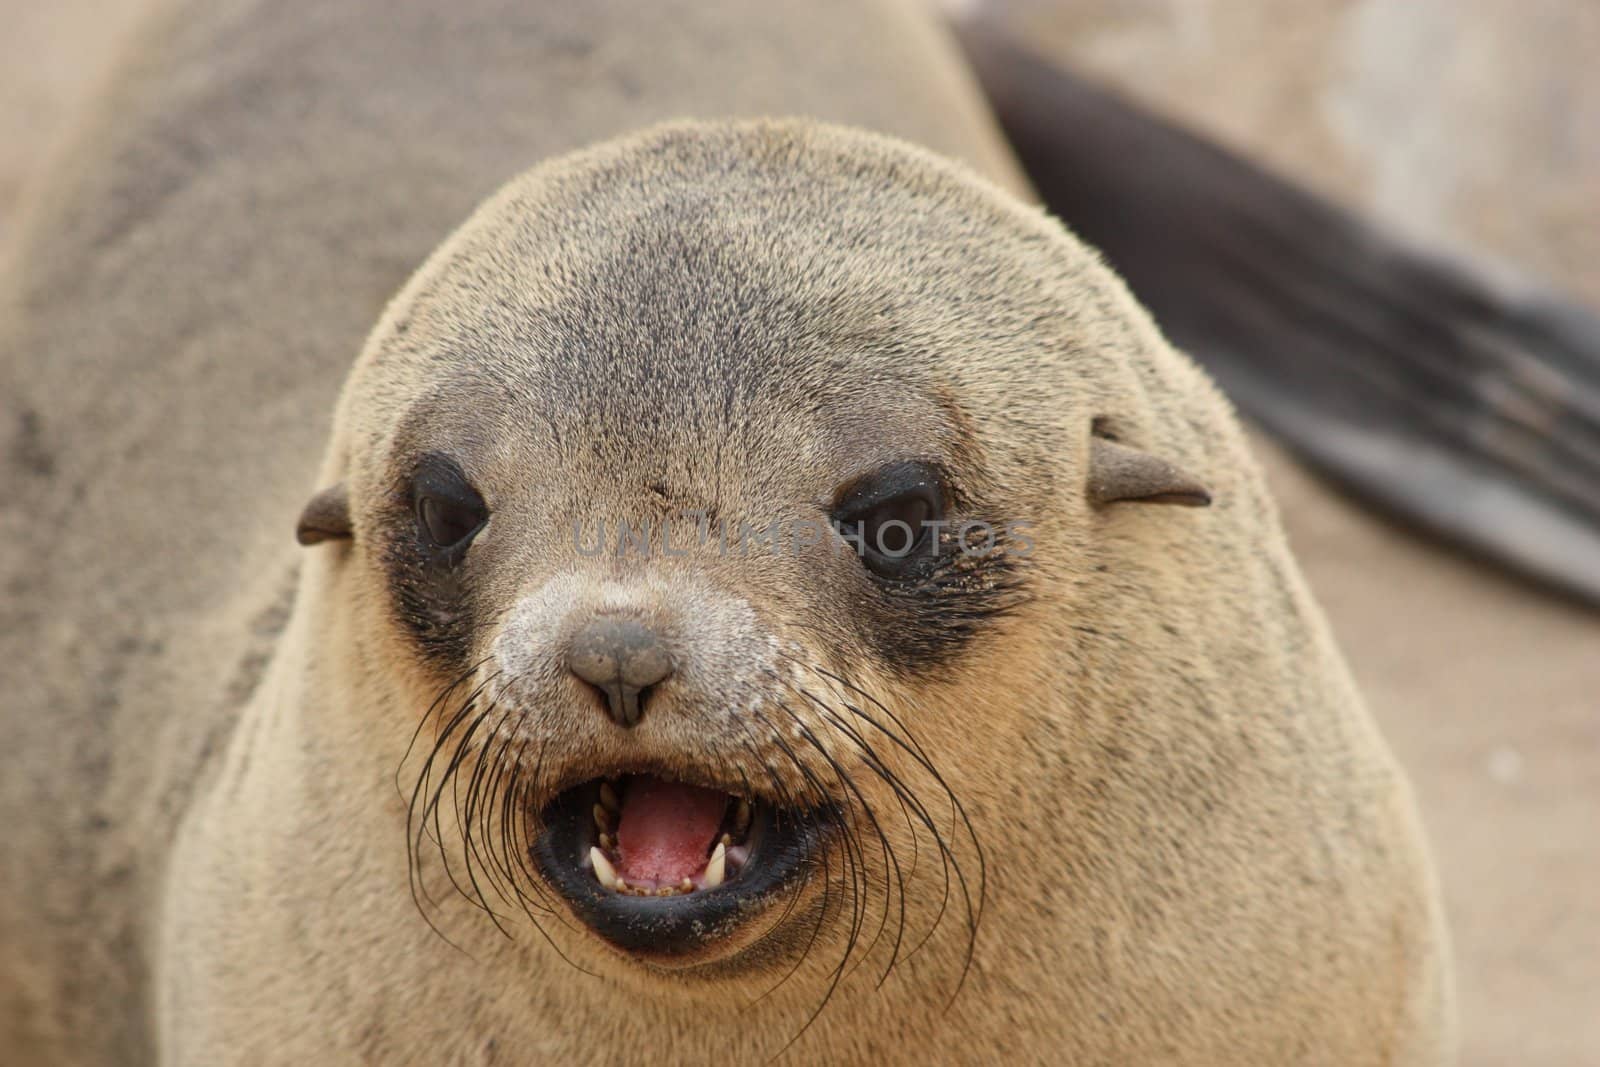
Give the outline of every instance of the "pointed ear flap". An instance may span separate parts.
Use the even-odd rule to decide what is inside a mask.
[[[1097,506],[1123,501],[1142,503],[1174,504],[1186,506],[1208,506],[1211,502],[1210,491],[1193,476],[1164,460],[1097,435],[1091,441],[1088,493],[1091,500]]]
[[[296,529],[296,539],[302,545],[313,545],[329,540],[352,538],[352,532],[347,491],[343,482],[317,492],[306,505],[299,518]]]

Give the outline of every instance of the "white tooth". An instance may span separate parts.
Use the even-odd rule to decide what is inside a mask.
[[[620,802],[612,786],[608,783],[602,783],[599,792],[600,801],[605,808],[612,812],[620,812]]]
[[[609,889],[616,889],[619,881],[614,868],[611,863],[600,849],[592,846],[590,852],[590,859],[592,863],[597,877],[603,886]]]
[[[609,812],[599,804],[593,806],[592,812],[595,823],[600,829],[605,830],[610,829],[611,823],[611,816]]]
[[[704,873],[702,885],[703,889],[714,889],[723,883],[725,872],[726,850],[725,846],[719,843],[713,852]]]

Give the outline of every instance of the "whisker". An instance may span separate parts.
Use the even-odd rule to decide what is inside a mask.
[[[982,843],[963,805],[919,742],[898,716],[868,691],[838,673],[780,652],[784,659],[803,670],[809,671],[862,698],[894,725],[892,729],[849,699],[838,702],[850,715],[889,741],[927,774],[950,803],[952,826],[961,825],[977,859],[977,892],[971,890],[957,854],[949,844],[932,815],[916,795],[877,756],[858,730],[841,730],[862,755],[864,764],[891,789],[901,804],[908,805],[917,822],[932,835],[945,872],[942,900],[932,925],[906,956],[921,950],[939,924],[947,908],[952,878],[961,895],[968,934],[962,969],[951,999],[960,992],[971,966],[987,891],[987,862]],[[829,703],[800,686],[789,685],[824,710],[824,717],[842,721]]]
[[[878,839],[885,866],[885,885],[884,910],[877,929],[860,958],[863,963],[881,938],[893,908],[894,886],[900,884],[903,893],[898,862],[893,849],[870,804],[843,766],[830,754],[800,717],[781,700],[776,705],[791,718],[802,735],[827,763],[838,781],[854,799],[865,819]],[[892,969],[898,954],[899,941],[897,937],[894,951],[878,983],[880,987]],[[867,886],[866,873],[863,869],[862,886]],[[901,901],[901,916],[903,929],[903,895]],[[866,867],[863,855],[862,866]]]

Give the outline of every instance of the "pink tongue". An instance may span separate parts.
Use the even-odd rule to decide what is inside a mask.
[[[678,885],[684,878],[697,876],[705,868],[714,836],[724,817],[729,798],[725,793],[648,777],[631,779],[621,800],[621,812],[617,835],[619,856],[618,875],[630,882],[653,880],[659,883]]]

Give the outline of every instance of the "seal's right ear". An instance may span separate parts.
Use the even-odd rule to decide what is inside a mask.
[[[1167,461],[1095,434],[1091,439],[1088,495],[1097,507],[1117,502],[1173,504],[1196,507],[1210,505],[1212,497],[1209,491],[1198,479]]]
[[[296,539],[302,545],[314,545],[328,540],[349,539],[352,535],[348,495],[344,483],[339,483],[316,493],[305,506],[299,518],[296,529]]]

